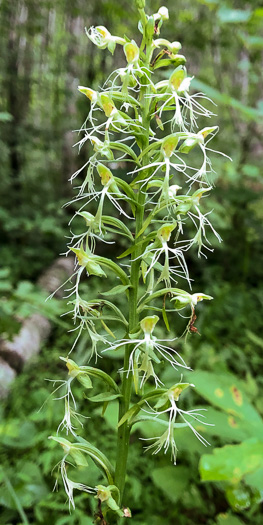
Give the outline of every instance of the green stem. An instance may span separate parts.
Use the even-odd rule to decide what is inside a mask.
[[[117,445],[117,455],[115,475],[115,483],[120,492],[120,506],[122,503],[126,473],[129,447],[130,429],[127,421],[118,428]],[[137,327],[139,320],[139,316],[137,311],[138,293],[138,287],[140,275],[140,264],[141,262],[139,258],[142,252],[142,248],[140,244],[132,254],[131,269],[129,300],[129,333],[132,333]],[[129,368],[129,362],[130,354],[133,348],[132,345],[127,345],[125,350],[122,385],[122,396],[119,408],[119,421],[129,409],[132,389],[132,384],[133,376],[131,372],[128,376],[126,372]],[[150,126],[149,107],[150,99],[144,96],[149,93],[149,87],[146,86],[146,77],[143,81],[144,84],[141,89],[140,98],[142,113],[142,124],[145,131],[143,149],[149,145],[149,132]],[[144,219],[145,197],[144,192],[139,191],[137,195],[137,203],[135,240],[135,244],[143,225]],[[146,55],[145,64],[148,68],[151,58],[151,49],[146,48]],[[145,154],[143,164],[147,165],[149,157]]]

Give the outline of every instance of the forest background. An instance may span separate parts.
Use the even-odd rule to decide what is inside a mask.
[[[216,425],[204,429],[212,447],[206,449],[186,430],[178,432],[179,454],[177,467],[170,466],[169,457],[143,454],[143,442],[136,438],[157,435],[149,423],[139,427],[133,437],[126,496],[134,512],[133,525],[163,525],[163,514],[167,524],[189,525],[193,523],[225,525],[262,524],[260,504],[263,498],[263,462],[262,401],[263,371],[262,306],[263,300],[262,241],[263,196],[262,191],[262,129],[263,9],[261,1],[166,0],[170,15],[162,35],[171,41],[180,40],[187,60],[188,73],[195,76],[194,89],[202,91],[217,104],[215,111],[220,129],[213,146],[233,158],[232,163],[221,157],[214,158],[213,191],[209,200],[213,210],[213,224],[223,239],[207,259],[190,256],[191,273],[200,287],[215,300],[200,309],[196,325],[202,337],[195,333],[180,341],[181,349],[195,371],[196,393],[192,395],[197,406],[206,406],[208,420]],[[114,55],[98,49],[88,41],[83,28],[102,24],[113,33],[133,37],[137,34],[137,14],[133,1],[81,0],[2,0],[0,4],[0,109],[1,205],[0,330],[4,341],[11,340],[19,331],[24,320],[34,313],[44,313],[52,323],[53,330],[38,356],[30,360],[12,383],[9,394],[0,404],[0,450],[2,466],[0,470],[0,524],[4,525],[49,523],[56,525],[72,524],[91,525],[95,502],[87,495],[77,494],[76,510],[69,515],[64,492],[52,493],[57,471],[50,472],[62,455],[46,438],[57,429],[63,409],[50,398],[39,411],[52,389],[46,378],[66,378],[59,356],[66,356],[74,339],[70,317],[59,317],[67,310],[66,301],[56,300],[49,304],[37,284],[39,277],[65,249],[72,208],[61,207],[74,195],[68,178],[87,161],[89,150],[72,148],[79,136],[71,131],[79,129],[87,115],[90,102],[76,90],[79,84],[96,89],[114,68],[123,66],[122,52],[117,49]],[[114,404],[110,405],[103,417],[96,403],[92,409],[93,423],[86,421],[83,434],[111,456],[114,452],[115,433]],[[105,368],[110,375],[118,368],[118,355],[105,359]],[[89,485],[100,480],[97,473],[91,465],[83,480]],[[75,351],[84,361],[88,339],[82,336]],[[84,400],[79,399],[82,410],[89,417],[91,409]],[[148,7],[155,13],[162,4],[153,0]],[[114,250],[120,251],[120,241],[116,237]],[[93,282],[83,288],[88,296]],[[125,165],[120,168],[119,176],[125,176]],[[2,367],[1,382],[5,382],[5,373]],[[215,457],[212,450],[216,447],[220,450]],[[230,393],[238,393],[238,401]]]

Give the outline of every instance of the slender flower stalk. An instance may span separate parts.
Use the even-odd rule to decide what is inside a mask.
[[[186,333],[195,333],[196,310],[200,301],[213,299],[202,292],[192,292],[193,283],[187,264],[187,251],[197,248],[198,256],[205,255],[204,250],[212,251],[207,230],[220,240],[209,219],[209,213],[202,211],[203,198],[212,190],[208,175],[213,171],[209,154],[214,151],[207,146],[218,131],[217,125],[198,129],[198,116],[211,118],[215,115],[201,104],[201,97],[206,104],[206,97],[200,93],[191,94],[191,77],[187,73],[185,56],[178,54],[182,44],[159,37],[161,27],[170,16],[165,5],[150,17],[145,13],[145,0],[135,0],[139,15],[140,46],[133,40],[112,35],[104,26],[92,27],[85,32],[92,43],[103,50],[107,49],[113,54],[117,44],[123,47],[124,66],[112,72],[100,91],[81,85],[78,90],[87,98],[88,116],[80,131],[79,148],[86,143],[93,149],[84,167],[87,171],[72,202],[81,204],[71,220],[73,231],[75,217],[83,218],[83,233],[72,233],[68,249],[76,255],[76,266],[73,286],[68,291],[69,302],[77,334],[75,344],[84,330],[91,340],[88,364],[80,366],[68,357],[63,359],[68,370],[68,379],[57,384],[65,404],[65,414],[58,429],[78,440],[74,443],[57,436],[52,438],[64,448],[60,469],[69,504],[74,507],[73,493],[75,489],[94,493],[99,505],[96,517],[98,522],[111,524],[131,515],[124,491],[128,458],[130,430],[133,424],[144,418],[144,412],[153,421],[159,420],[167,427],[161,436],[149,438],[152,442],[145,448],[155,453],[170,451],[174,465],[177,457],[176,434],[177,418],[181,419],[181,424],[190,428],[203,445],[209,444],[197,431],[196,424],[203,420],[204,414],[198,409],[185,410],[181,393],[193,385],[181,381],[168,389],[160,376],[160,363],[182,372],[190,368],[178,351],[177,338],[157,338],[160,324],[169,331],[170,321],[182,309],[188,319]],[[107,403],[116,398],[119,403],[116,463],[113,467],[105,455],[82,437],[77,437],[77,429],[81,424],[74,395],[76,380],[86,389],[91,389],[97,379],[105,383],[107,391],[96,396],[96,402]],[[87,454],[102,470],[107,484],[91,488],[70,480],[66,469],[73,463],[76,467],[85,465]],[[120,309],[114,301],[86,298],[79,281],[85,276],[100,281],[104,296],[126,295],[128,309]],[[97,366],[98,358],[109,350],[117,352],[124,348],[124,358],[117,384],[110,376]],[[113,258],[96,255],[97,243],[115,243],[111,235],[125,238],[127,249],[118,258],[125,258],[124,264]],[[122,179],[116,176],[113,171],[120,161],[127,167]],[[116,283],[112,290],[103,290],[109,274],[114,276]],[[88,207],[92,201],[97,201],[97,211],[93,216]],[[105,215],[106,199],[112,207],[111,215]],[[169,67],[169,74],[162,80],[161,69]],[[82,169],[72,175],[72,181],[81,176]],[[118,328],[118,338],[114,335]]]

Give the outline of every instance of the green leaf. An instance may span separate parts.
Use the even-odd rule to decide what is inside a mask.
[[[97,256],[99,257],[94,257],[101,265],[106,267],[113,271],[120,279],[124,285],[130,285],[129,279],[127,275],[122,268],[115,263],[111,260],[104,257]]]
[[[108,402],[116,399],[122,397],[122,395],[120,394],[114,394],[110,392],[104,392],[92,397],[88,397],[88,400],[94,402]]]
[[[164,288],[155,292],[150,295],[139,304],[137,311],[140,312],[143,310],[144,306],[153,300],[161,296],[168,294],[172,295],[173,294],[184,294],[188,293],[183,290],[175,288]]]
[[[168,332],[170,331],[170,328],[168,319],[167,314],[165,308],[165,306],[162,310],[162,316],[166,327]]]
[[[198,422],[194,424],[194,428],[203,435],[208,438],[208,436],[216,436],[225,441],[238,442],[251,438],[251,432],[249,423],[245,420],[245,421],[230,414],[225,413],[210,407],[204,406],[199,407],[206,410],[202,413],[205,416],[204,421],[212,425],[212,426],[203,424]]]
[[[254,471],[249,473],[244,476],[244,479],[247,485],[258,490],[261,494],[263,498],[263,466]]]
[[[13,115],[9,114],[11,113],[5,112],[0,112],[0,121],[3,122],[8,122],[12,120],[13,120]]]
[[[128,228],[122,221],[115,217],[105,216],[103,214],[102,219],[102,223],[103,223],[109,224],[123,231],[123,233],[127,235],[129,238],[133,240],[133,238],[132,234]]]
[[[236,445],[227,445],[221,448],[217,448],[213,450],[213,454],[202,456],[199,465],[200,474],[203,481],[227,481],[233,484],[237,483],[247,474],[263,467],[263,442],[253,438]]]
[[[248,400],[242,388],[242,384],[235,376],[226,373],[222,374],[215,374],[204,371],[197,371],[193,372],[186,372],[185,375],[188,380],[194,383],[197,391],[200,394],[211,403],[235,417],[239,425],[239,420],[250,423],[246,425],[251,436],[256,436],[261,437],[263,434],[263,421],[258,413]]]
[[[168,391],[165,389],[158,389],[151,391],[144,395],[140,401],[136,404],[131,407],[123,416],[119,422],[117,427],[120,427],[125,421],[130,420],[131,423],[133,419],[137,414],[138,414],[141,409],[141,408],[145,402],[161,396]]]
[[[92,445],[82,437],[76,436],[78,441],[79,442],[75,444],[82,447],[80,448],[89,455],[101,469],[107,477],[109,484],[113,484],[114,474],[114,469],[112,465],[106,456],[98,449]]]
[[[163,467],[157,468],[152,471],[151,476],[156,487],[162,491],[167,498],[174,503],[176,503],[186,489],[189,483],[189,475],[190,473],[188,468],[181,466],[174,467],[170,466]]]
[[[91,376],[101,379],[107,384],[118,394],[120,394],[120,391],[118,386],[111,376],[110,376],[105,372],[104,371],[94,367],[87,366],[83,366],[82,369],[87,370],[88,374]]]
[[[100,292],[101,295],[106,296],[112,296],[122,294],[129,288],[130,288],[130,285],[118,285],[116,286],[110,290],[106,292]]]
[[[109,145],[110,149],[121,151],[128,154],[128,155],[132,157],[136,164],[138,164],[138,158],[135,153],[130,147],[123,143],[115,142],[110,142]]]

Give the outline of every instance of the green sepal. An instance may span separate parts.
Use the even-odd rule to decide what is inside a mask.
[[[115,263],[111,260],[104,257],[99,256],[95,258],[101,265],[106,267],[113,271],[121,280],[124,285],[128,285],[130,284],[129,279],[126,273]]]
[[[87,373],[91,376],[96,377],[103,380],[106,383],[118,394],[120,394],[120,391],[118,386],[111,376],[110,376],[105,372],[97,368],[89,366],[83,366],[82,369],[87,371]]]
[[[114,394],[110,392],[103,392],[99,394],[91,397],[86,398],[89,400],[89,401],[97,403],[104,402],[108,402],[116,399],[122,397],[122,395],[120,394]]]
[[[132,246],[126,250],[120,255],[117,257],[118,259],[123,258],[134,253],[134,252],[138,246],[140,246],[143,244],[147,244],[151,241],[156,237],[156,232],[154,231],[152,232],[151,232],[143,239]]]
[[[117,100],[121,102],[127,102],[131,104],[131,105],[140,106],[140,104],[137,99],[136,99],[130,95],[126,94],[116,91],[110,91],[111,98],[115,100]]]
[[[166,327],[168,332],[170,331],[170,328],[168,319],[165,307],[163,307],[162,312],[162,316]]]
[[[131,156],[134,161],[138,164],[138,158],[135,153],[130,147],[123,143],[115,142],[110,142],[109,144],[109,148],[115,150],[124,152]]]
[[[146,304],[147,304],[154,299],[167,294],[171,295],[176,294],[186,294],[188,293],[183,290],[175,288],[164,288],[155,292],[150,295],[142,302],[140,304],[137,309],[138,312],[141,312]]]
[[[130,285],[118,285],[116,286],[110,290],[106,292],[100,292],[101,295],[106,296],[112,296],[122,294],[130,288]]]
[[[88,466],[88,463],[86,458],[82,451],[75,447],[78,445],[76,443],[72,443],[68,440],[67,439],[56,436],[50,436],[49,438],[58,443],[61,445],[66,454],[66,456],[69,455],[72,457],[77,466],[84,467]]]
[[[112,39],[108,44],[108,49],[111,53],[113,56],[116,46],[116,41],[115,43]]]
[[[114,217],[106,216],[103,215],[101,219],[102,221],[102,223],[109,224],[123,231],[123,233],[127,235],[129,238],[133,240],[133,237],[130,231],[124,223],[119,219]]]
[[[153,70],[155,70],[162,67],[166,67],[171,66],[176,67],[182,65],[184,65],[186,62],[186,58],[182,55],[174,55],[174,58],[161,59],[156,62],[153,67]]]
[[[115,181],[120,188],[124,191],[128,198],[131,205],[132,210],[134,215],[135,215],[135,209],[138,205],[135,199],[134,198],[134,193],[131,188],[129,184],[124,181],[124,180],[117,177],[115,177]]]
[[[85,388],[89,389],[93,387],[92,382],[88,375],[89,374],[84,374],[80,372],[76,377],[76,378]]]
[[[86,458],[82,452],[76,449],[72,449],[69,454],[73,459],[77,466],[85,467],[88,466],[88,462]]]
[[[128,420],[131,420],[130,423],[131,424],[134,417],[138,414],[141,409],[141,408],[145,402],[161,396],[167,392],[167,389],[156,389],[152,391],[151,391],[144,395],[140,401],[136,404],[131,407],[124,415],[121,419],[118,424],[118,428],[119,427],[125,422]]]
[[[103,472],[106,476],[110,484],[113,484],[114,474],[114,469],[112,465],[106,456],[102,452],[87,441],[83,438],[79,436],[75,436],[78,442],[75,445],[81,446],[81,450],[90,456]]]

